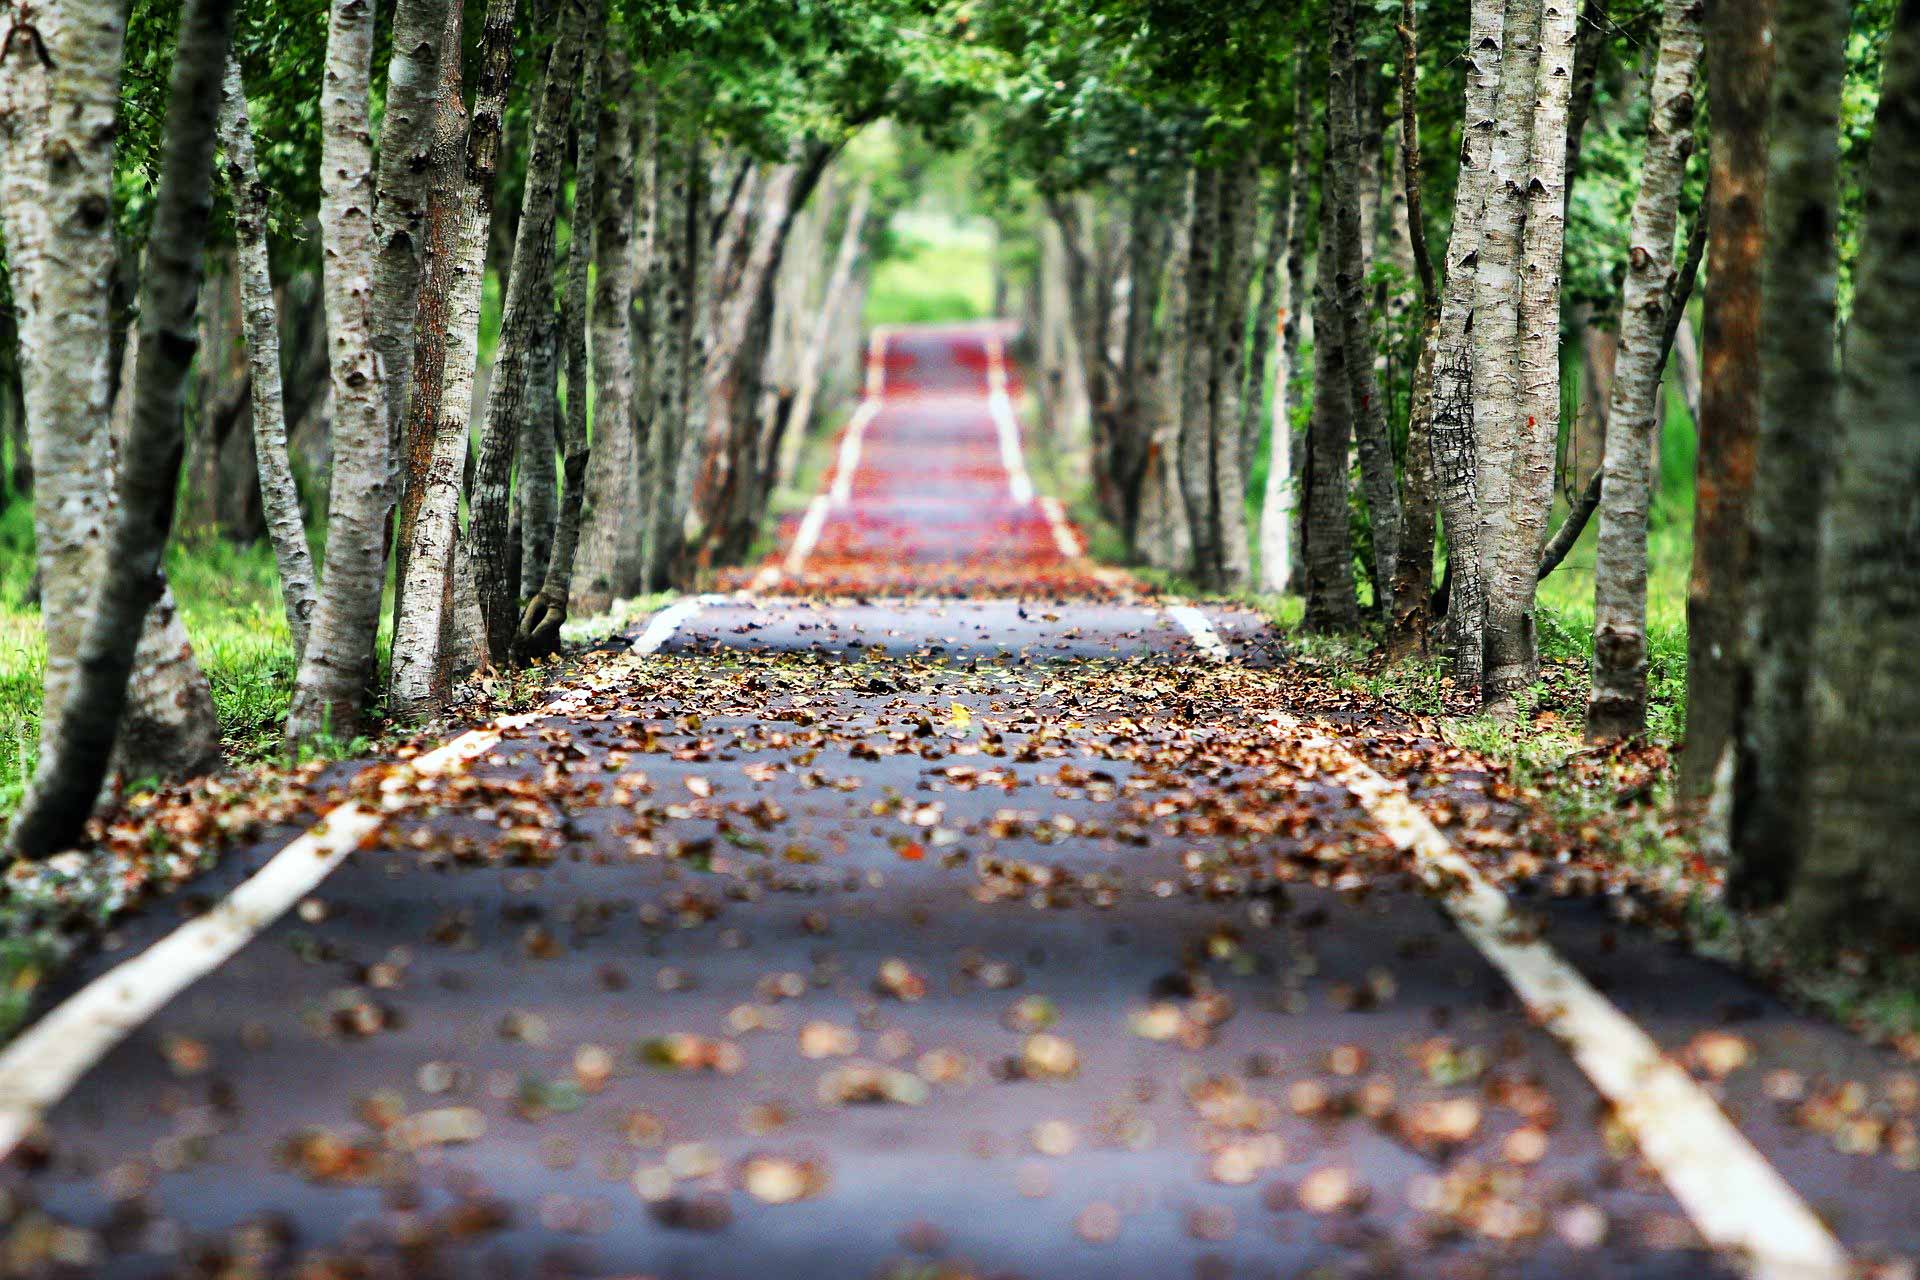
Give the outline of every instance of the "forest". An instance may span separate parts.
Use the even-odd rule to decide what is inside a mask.
[[[816,390],[855,350],[832,321],[858,315],[876,243],[931,169],[994,231],[994,300],[1018,291],[1064,422],[1091,433],[1075,462],[1122,554],[1206,591],[1303,597],[1306,631],[1373,631],[1390,660],[1438,652],[1471,709],[1513,717],[1539,678],[1538,592],[1591,527],[1590,739],[1643,733],[1652,679],[1684,680],[1680,793],[1726,795],[1735,899],[1760,908],[1791,899],[1815,934],[1843,920],[1906,936],[1918,912],[1900,847],[1914,764],[1903,626],[1912,581],[1905,271],[1909,271],[1901,14],[1891,0],[1805,4],[1494,3],[951,5],[465,6],[409,0],[394,6],[107,3],[15,15],[6,46],[6,509],[11,797],[31,796],[7,839],[30,858],[71,845],[109,773],[140,781],[194,775],[283,708],[287,742],[337,742],[441,714],[460,678],[556,653],[562,623],[742,559],[823,406]],[[167,547],[277,585],[285,616],[227,626],[209,604],[197,647],[166,569]],[[1697,426],[1694,476],[1664,487],[1670,403]],[[210,686],[208,645],[237,645],[222,674],[224,713]],[[56,182],[35,163],[46,147],[74,158]],[[1684,621],[1658,595],[1685,575]]]
[[[1242,711],[1348,742],[1507,888],[1577,880],[1829,1015],[1920,1051],[1920,0],[9,0],[0,16],[0,605],[0,969],[9,1029],[43,1009],[56,972],[149,900],[218,872],[228,852],[428,776],[411,764],[460,729],[499,735],[554,690],[583,690],[607,647],[664,653],[682,735],[746,696],[707,688],[768,614],[697,651],[671,636],[702,610],[807,607],[833,619],[931,609],[1019,600],[990,665],[1018,690],[1037,618],[1066,627],[1062,649],[1137,607],[1188,628],[1198,663],[1233,652],[1284,677],[1206,701],[1145,686],[1112,716],[1178,716],[1181,741],[1236,740]],[[1181,757],[1196,779],[1152,815],[1207,837],[1224,765]],[[489,802],[478,821],[527,840],[515,804],[560,806],[534,825],[582,841],[565,791]],[[939,421],[976,380],[991,446],[891,417],[897,399]],[[1000,739],[987,711],[952,700],[895,737]],[[786,812],[717,818],[726,848],[755,848]],[[850,717],[894,677],[843,687],[829,676],[814,701]],[[1008,510],[971,495],[975,465],[1012,477]],[[760,729],[827,713],[764,703]],[[1485,773],[1482,800],[1423,791]],[[598,751],[585,719],[541,731]],[[1680,1176],[1659,1171],[1717,1249]],[[1909,1112],[1885,1142],[1920,1153]],[[979,534],[935,555],[930,528]],[[798,670],[827,642],[796,638]]]

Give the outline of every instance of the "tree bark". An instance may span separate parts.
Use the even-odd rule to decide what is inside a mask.
[[[1241,158],[1221,182],[1220,244],[1210,378],[1207,432],[1211,470],[1213,517],[1217,530],[1217,559],[1212,569],[1215,587],[1233,592],[1247,586],[1251,571],[1246,519],[1246,479],[1242,451],[1241,395],[1245,363],[1255,227],[1259,178],[1257,160],[1251,155]]]
[[[251,421],[265,520],[275,556],[296,663],[304,653],[316,603],[314,571],[300,500],[290,463],[281,364],[279,320],[271,282],[266,223],[268,191],[259,177],[246,99],[237,61],[229,61],[223,85],[220,129],[236,235],[236,258],[246,330],[251,386]]]
[[[692,168],[699,163],[698,149],[679,127],[667,127],[664,121],[656,143],[656,250],[661,260],[652,356],[653,406],[647,462],[642,484],[648,530],[646,578],[650,590],[668,586],[678,543],[673,518],[673,488],[687,408],[686,373],[691,325],[694,237],[703,234],[704,219],[692,201]]]
[[[568,617],[569,593],[579,538],[591,448],[589,424],[589,384],[592,379],[588,336],[590,295],[599,192],[600,100],[606,59],[589,52],[585,54],[585,77],[576,128],[576,172],[571,210],[568,274],[563,312],[563,340],[568,384],[562,439],[562,489],[545,579],[521,615],[514,643],[517,657],[544,656],[559,651],[560,629]],[[586,30],[596,30],[606,14],[604,0],[590,0],[591,13]]]
[[[327,735],[347,739],[359,731],[373,672],[384,576],[390,444],[374,337],[373,276],[376,242],[372,220],[373,178],[367,103],[375,20],[368,0],[332,0],[322,98],[322,179],[321,226],[332,401],[333,474],[326,551],[313,624],[300,666],[286,732],[295,743]]]
[[[173,66],[159,180],[141,298],[141,325],[134,381],[121,392],[130,398],[131,423],[118,468],[118,502],[75,658],[75,676],[52,718],[44,719],[36,774],[9,832],[8,848],[16,857],[43,858],[78,839],[108,773],[144,625],[165,584],[161,566],[171,529],[183,451],[182,392],[197,346],[196,318],[205,230],[210,220],[215,121],[233,14],[231,0],[189,0],[183,10]],[[55,97],[56,139],[60,101]]]
[[[525,408],[528,365],[533,336],[544,315],[551,311],[555,221],[566,132],[581,64],[581,49],[587,22],[588,0],[566,0],[559,15],[559,34],[549,55],[532,121],[526,177],[495,363],[490,375],[472,496],[469,533],[490,661],[500,665],[511,661],[519,612],[507,538],[513,458]]]
[[[1711,97],[1711,176],[1705,220],[1711,228],[1703,317],[1702,383],[1696,466],[1693,563],[1689,580],[1686,742],[1680,763],[1680,790],[1693,798],[1705,797],[1735,736],[1743,668],[1742,622],[1749,551],[1748,516],[1753,484],[1761,361],[1761,283],[1765,244],[1767,102],[1773,63],[1772,0],[1714,4],[1707,14],[1706,75]]]
[[[1492,179],[1491,159],[1502,58],[1503,10],[1502,0],[1474,0],[1470,12],[1463,137],[1452,229],[1447,253],[1448,269],[1431,380],[1431,470],[1448,544],[1448,637],[1455,688],[1480,701],[1483,691],[1483,643],[1486,601],[1480,522],[1473,337],[1484,212]]]
[[[1262,591],[1283,594],[1293,586],[1299,549],[1293,536],[1298,516],[1291,408],[1291,383],[1297,367],[1312,193],[1309,171],[1312,133],[1307,59],[1304,50],[1296,55],[1293,121],[1286,207],[1286,256],[1276,309],[1280,318],[1281,333],[1274,373],[1268,443],[1268,471],[1263,493],[1260,531]]]
[[[1747,906],[1772,905],[1787,893],[1808,834],[1808,774],[1813,761],[1807,686],[1814,622],[1824,607],[1818,587],[1818,527],[1840,422],[1834,342],[1837,282],[1836,218],[1840,178],[1839,138],[1850,6],[1843,0],[1776,0],[1762,302],[1757,465],[1752,491],[1746,628],[1752,696],[1740,724],[1732,808],[1730,895]]]
[[[1147,401],[1142,410],[1150,433],[1144,458],[1135,544],[1147,563],[1164,570],[1184,569],[1190,558],[1190,532],[1179,473],[1180,392],[1183,367],[1181,344],[1186,326],[1188,259],[1191,253],[1190,166],[1181,166],[1170,180],[1173,190],[1162,206],[1166,217],[1163,318],[1145,334],[1140,360]]]
[[[1426,234],[1423,189],[1424,167],[1419,135],[1417,101],[1418,54],[1415,0],[1403,0],[1402,19],[1396,30],[1404,48],[1400,71],[1401,127],[1399,140],[1407,247],[1420,298],[1421,329],[1413,377],[1406,452],[1401,544],[1391,591],[1392,606],[1388,616],[1387,654],[1391,661],[1428,652],[1436,507],[1431,462],[1433,371],[1441,314],[1437,282]]]
[[[571,584],[571,608],[587,614],[605,613],[615,599],[635,595],[641,587],[643,549],[634,515],[639,503],[633,351],[629,316],[635,253],[635,98],[632,71],[623,52],[611,44],[604,54],[603,89],[598,108],[599,170],[594,186],[600,197],[594,240],[596,258],[591,325],[592,369],[595,381],[592,450],[587,474],[580,546]]]
[[[1322,200],[1323,225],[1315,291],[1313,400],[1304,491],[1307,569],[1303,628],[1309,631],[1331,632],[1357,629],[1360,619],[1353,569],[1353,555],[1348,509],[1348,459],[1352,428],[1351,383],[1344,365],[1348,357],[1336,311],[1338,306],[1333,232],[1324,225],[1332,200]]]
[[[430,180],[424,213],[416,232],[423,257],[418,305],[407,317],[414,348],[409,371],[414,384],[411,397],[396,394],[388,402],[406,408],[404,489],[398,511],[391,695],[392,713],[405,719],[425,719],[443,708],[448,688],[444,648],[454,586],[451,570],[460,483],[468,448],[465,410],[444,406],[450,356],[467,349],[455,335],[466,317],[456,311],[462,273],[473,266],[464,255],[469,181],[462,165],[468,129],[459,57],[442,56],[439,104],[426,163]],[[442,37],[451,55],[462,46],[462,13],[454,8]]]
[[[81,0],[49,10],[38,27],[16,28],[0,72],[0,208],[19,332],[19,353],[33,484],[35,546],[47,656],[42,685],[42,722],[56,721],[73,679],[101,540],[100,518],[110,500],[105,479],[112,380],[111,279],[116,258],[111,200],[125,10],[112,0]]]
[[[1492,554],[1486,636],[1487,691],[1492,707],[1510,714],[1519,695],[1539,677],[1535,611],[1538,565],[1553,504],[1555,463],[1561,424],[1561,283],[1564,257],[1566,135],[1576,37],[1578,0],[1547,0],[1541,14],[1528,179],[1523,183],[1526,205],[1522,248],[1517,366],[1520,380],[1518,410],[1514,417],[1507,515]]]
[[[1531,159],[1543,6],[1541,0],[1509,0],[1504,23],[1500,84],[1475,286],[1472,338],[1482,579],[1487,596],[1483,649],[1489,645],[1498,616],[1512,613],[1511,605],[1498,599],[1496,569],[1516,504],[1513,494],[1514,459],[1524,428],[1520,346],[1521,276],[1527,208],[1526,186]],[[1483,684],[1490,685],[1497,671],[1483,666]]]
[[[419,720],[443,710],[454,673],[491,660],[467,640],[463,618],[478,609],[471,569],[458,528],[458,505],[467,467],[479,354],[479,328],[506,99],[512,84],[516,0],[490,0],[483,19],[472,113],[464,110],[459,57],[442,56],[440,103],[432,162],[434,179],[428,199],[418,324],[415,328],[406,438],[409,457],[407,489],[400,511],[393,660],[393,702],[396,713]],[[449,55],[461,46],[462,16],[457,5],[450,13],[444,38]]]
[[[1366,246],[1371,242],[1371,225],[1364,220],[1360,196],[1367,186],[1363,181],[1358,104],[1363,95],[1355,81],[1353,0],[1329,0],[1329,24],[1331,33],[1328,89],[1333,239],[1335,307],[1331,317],[1339,327],[1348,386],[1348,400],[1361,461],[1362,485],[1369,509],[1376,602],[1383,616],[1391,617],[1391,591],[1400,541],[1400,507],[1393,452],[1383,403],[1374,374],[1374,340],[1368,311]]]
[[[1214,312],[1218,300],[1215,279],[1220,237],[1221,175],[1217,168],[1204,167],[1194,170],[1190,246],[1186,269],[1186,306],[1183,318],[1179,419],[1179,475],[1190,533],[1189,572],[1202,588],[1215,587],[1221,558],[1220,531],[1213,495],[1213,467],[1210,445],[1210,389],[1212,380]]]
[[[1273,363],[1276,331],[1291,300],[1286,293],[1285,268],[1288,234],[1289,191],[1280,181],[1270,182],[1263,203],[1267,209],[1267,234],[1258,259],[1260,265],[1240,398],[1239,445],[1241,455],[1250,465],[1261,444],[1260,428],[1267,410],[1269,366]]]
[[[561,425],[558,387],[561,329],[559,313],[550,309],[539,320],[527,366],[531,385],[519,435],[515,497],[520,523],[519,591],[521,598],[531,599],[544,583],[557,513],[556,471]]]
[[[423,254],[428,195],[434,171],[440,111],[442,50],[453,0],[397,0],[392,15],[391,46],[375,188],[377,252],[374,271],[374,343],[382,374],[385,416],[393,436],[392,456],[397,466],[402,456],[398,436],[404,422]],[[461,50],[456,42],[450,51],[456,61]]]
[[[1656,386],[1663,385],[1666,363],[1676,346],[1677,336],[1686,332],[1685,310],[1694,288],[1708,237],[1705,209],[1696,217],[1685,262],[1668,291],[1665,324],[1658,363],[1653,376]],[[1537,575],[1543,581],[1565,560],[1599,506],[1604,478],[1604,468],[1595,467],[1583,491],[1573,501],[1567,516],[1540,553]],[[1585,372],[1588,379],[1601,384],[1606,402],[1610,402],[1617,359],[1617,335],[1604,335],[1604,343],[1591,343],[1587,351]],[[1598,413],[1603,431],[1607,415],[1604,404]]]
[[[1840,395],[1842,438],[1836,444],[1820,553],[1821,608],[1814,638],[1814,749],[1811,755],[1812,832],[1788,909],[1799,937],[1825,948],[1843,944],[1884,954],[1910,944],[1920,923],[1920,860],[1910,834],[1920,817],[1920,686],[1913,654],[1913,619],[1920,614],[1920,437],[1913,417],[1920,402],[1920,345],[1914,341],[1912,303],[1920,285],[1920,155],[1920,2],[1901,0],[1885,47],[1883,80],[1866,185],[1866,221]]]
[[[1629,736],[1645,728],[1647,649],[1645,630],[1649,479],[1662,353],[1672,300],[1666,283],[1672,270],[1679,191],[1692,141],[1694,109],[1693,82],[1701,51],[1701,15],[1698,0],[1666,0],[1639,191],[1632,214],[1628,271],[1622,297],[1620,346],[1608,419],[1595,573],[1595,653],[1587,722],[1588,738],[1598,741]]]

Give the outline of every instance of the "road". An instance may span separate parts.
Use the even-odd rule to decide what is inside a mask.
[[[1058,507],[1032,495],[1000,329],[902,330],[877,337],[866,390],[815,501],[738,591],[687,601],[579,662],[543,713],[474,733],[437,757],[373,765],[339,786],[340,809],[297,847],[246,850],[213,883],[256,893],[191,925],[157,908],[68,983],[77,995],[0,1060],[0,1108],[29,1117],[7,1165],[0,1274],[131,1276],[1178,1277],[1839,1275],[1920,1252],[1913,1066],[1781,1003],[1513,856],[1514,802],[1470,760],[1407,720],[1315,685],[1253,613],[1175,606],[1088,562]]]

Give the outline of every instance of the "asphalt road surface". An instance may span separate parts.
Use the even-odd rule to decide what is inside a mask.
[[[362,846],[227,961],[131,1026],[19,1142],[6,1169],[0,1274],[113,1276],[1018,1277],[1490,1277],[1832,1275],[1838,1248],[1889,1275],[1920,1248],[1913,1065],[1790,1010],[1731,972],[1617,918],[1607,897],[1552,892],[1553,869],[1510,865],[1512,803],[1468,761],[1390,714],[1359,714],[1300,675],[1259,617],[1225,608],[1183,613],[1080,557],[1077,535],[1027,480],[998,329],[898,330],[876,340],[867,392],[812,508],[785,523],[783,549],[735,592],[698,601],[580,660],[553,711],[503,731],[466,765],[428,775],[388,762],[341,786],[389,815]],[[1622,1108],[1645,1066],[1615,1072],[1618,1030],[1574,1042],[1467,931],[1353,780],[1353,767],[1388,776],[1515,903],[1563,961],[1666,1054],[1679,1086]],[[182,922],[173,905],[152,910],[69,984],[138,980],[145,948]],[[1731,1121],[1732,1140],[1650,1159],[1698,1104]],[[235,858],[222,884],[270,863],[270,844]],[[1777,1175],[1774,1202],[1743,1193]]]

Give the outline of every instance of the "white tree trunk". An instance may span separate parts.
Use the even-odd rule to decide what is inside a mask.
[[[1496,710],[1511,710],[1515,697],[1539,675],[1534,613],[1539,562],[1553,500],[1554,467],[1561,419],[1560,307],[1565,222],[1566,140],[1579,0],[1547,0],[1541,19],[1529,180],[1524,184],[1527,206],[1521,265],[1518,358],[1520,382],[1518,412],[1514,414],[1507,517],[1500,540],[1491,548],[1486,644],[1488,697]]]
[[[1502,60],[1503,6],[1500,0],[1474,0],[1470,12],[1465,120],[1459,179],[1447,257],[1447,274],[1432,374],[1431,470],[1447,536],[1450,577],[1448,627],[1455,685],[1478,700],[1482,686],[1485,595],[1479,540],[1480,506],[1472,338],[1483,213],[1491,177],[1491,148]]]
[[[374,16],[368,0],[332,0],[322,98],[322,177],[321,226],[332,403],[333,473],[326,555],[314,622],[300,666],[287,735],[297,742],[327,734],[347,738],[359,730],[372,674],[384,583],[389,442],[381,380],[373,345],[373,175],[368,116],[368,90],[373,44]]]
[[[223,88],[221,139],[236,231],[238,268],[251,377],[251,420],[265,519],[275,555],[296,662],[304,652],[316,603],[313,563],[289,456],[280,355],[279,321],[270,278],[266,226],[267,191],[257,172],[252,133],[238,63],[230,60]]]
[[[591,325],[592,366],[596,391],[580,545],[571,584],[571,608],[582,613],[602,613],[617,598],[633,595],[640,589],[643,546],[634,517],[639,505],[635,384],[628,311],[638,249],[635,235],[634,78],[623,52],[610,48],[606,54],[599,124],[598,218],[595,233],[595,279]]]
[[[72,680],[111,498],[107,475],[112,343],[109,293],[115,258],[111,201],[124,24],[124,8],[113,0],[76,0],[45,10],[37,30],[44,39],[46,63],[30,35],[17,28],[0,81],[5,104],[0,199],[19,330],[21,370],[35,483],[34,524],[47,658],[43,681],[42,722],[56,720]]]
[[[1701,12],[1697,0],[1666,0],[1660,51],[1654,77],[1641,184],[1632,215],[1628,271],[1622,296],[1620,340],[1607,430],[1595,572],[1595,654],[1588,717],[1588,736],[1601,740],[1636,733],[1644,726],[1647,666],[1645,627],[1649,478],[1668,302],[1667,281],[1672,271],[1678,196],[1692,139],[1695,71],[1701,55]]]
[[[1482,572],[1489,589],[1488,610],[1491,621],[1491,573],[1510,516],[1512,464],[1522,416],[1519,339],[1521,293],[1520,270],[1527,205],[1526,192],[1540,51],[1542,0],[1510,0],[1505,19],[1499,95],[1475,282],[1475,298],[1472,340]]]

